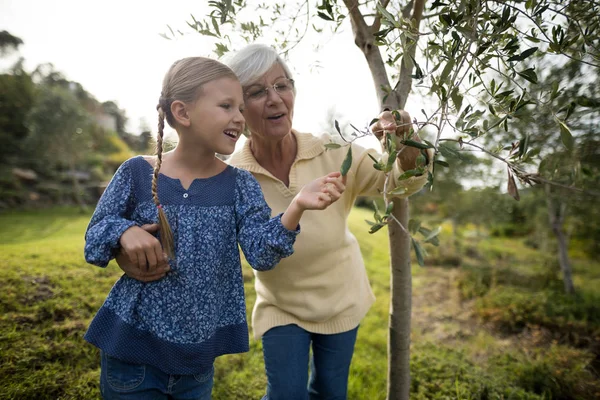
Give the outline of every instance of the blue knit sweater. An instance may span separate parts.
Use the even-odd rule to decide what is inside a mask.
[[[248,351],[248,332],[243,283],[238,243],[250,265],[257,270],[271,270],[281,259],[293,253],[293,244],[300,229],[289,231],[281,224],[281,215],[273,218],[255,178],[247,171],[228,166],[223,172],[211,178],[196,179],[186,191],[179,181],[161,174],[158,180],[158,194],[174,234],[177,258],[170,263],[172,271],[159,281],[144,283],[123,275],[116,283],[88,329],[85,339],[112,356],[130,362],[153,365],[168,374],[198,374],[211,369],[216,356]],[[119,249],[119,240],[124,231],[134,225],[157,223],[158,215],[151,193],[152,167],[141,155],[128,160],[119,168],[99,201],[86,232],[85,257],[87,262],[105,267]]]

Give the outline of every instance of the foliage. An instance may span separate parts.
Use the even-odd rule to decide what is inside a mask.
[[[23,44],[23,40],[18,37],[14,36],[5,30],[0,31],[0,57],[12,51],[17,50],[19,46]]]
[[[22,150],[22,144],[28,133],[26,126],[26,117],[34,102],[35,88],[30,76],[22,70],[16,69],[11,74],[0,74],[0,142],[3,144],[0,147],[0,159],[4,159],[18,153]]]

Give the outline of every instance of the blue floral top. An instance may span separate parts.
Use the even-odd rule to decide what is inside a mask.
[[[272,218],[258,183],[249,172],[229,166],[215,177],[194,180],[186,191],[178,180],[161,174],[158,180],[158,195],[174,234],[176,257],[171,263],[172,272],[159,281],[144,283],[123,275],[116,283],[88,329],[84,338],[111,356],[130,362],[153,365],[168,374],[197,374],[210,370],[216,356],[248,351],[248,332],[243,283],[238,242],[250,266],[258,270],[271,270],[281,259],[293,254],[293,244],[300,228],[290,232],[281,224],[281,215]],[[124,231],[132,226],[158,222],[158,214],[151,192],[153,168],[141,155],[124,162],[114,176],[99,201],[86,232],[85,257],[87,262],[105,267],[119,249],[119,240]]]

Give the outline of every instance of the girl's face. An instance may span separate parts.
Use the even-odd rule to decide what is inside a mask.
[[[236,143],[244,127],[245,120],[242,114],[244,110],[244,104],[242,88],[238,80],[230,77],[224,77],[209,82],[203,85],[200,91],[199,98],[193,103],[186,106],[190,122],[189,130],[193,135],[189,138],[205,148],[220,154],[230,154],[234,151]]]
[[[293,81],[289,80],[280,64],[276,64],[257,81],[244,87],[244,95],[246,106],[246,110],[245,115],[247,124],[253,136],[268,140],[279,140],[287,135],[291,133],[295,99],[295,95],[293,89]]]

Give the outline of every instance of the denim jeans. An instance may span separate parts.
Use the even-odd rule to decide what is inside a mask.
[[[165,373],[153,366],[126,362],[110,356],[101,351],[101,373],[100,386],[103,400],[129,399],[134,400],[210,400],[212,391],[214,368],[204,374],[192,375],[172,375]]]
[[[263,351],[267,380],[267,392],[262,400],[346,400],[349,370],[357,334],[358,327],[346,332],[328,335],[311,333],[293,324],[273,328],[266,332],[262,337]],[[310,353],[312,343],[312,355]]]

